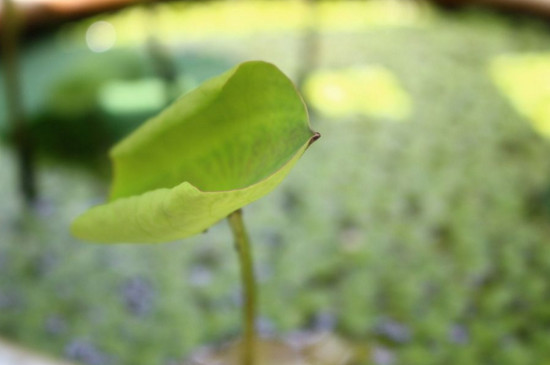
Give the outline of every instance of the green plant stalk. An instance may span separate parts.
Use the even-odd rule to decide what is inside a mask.
[[[20,19],[14,4],[12,0],[3,0],[1,52],[4,70],[4,83],[6,94],[6,104],[9,122],[11,131],[10,132],[15,144],[17,153],[19,173],[19,181],[20,189],[25,206],[31,205],[35,200],[37,195],[37,191],[35,179],[33,147],[29,128],[25,120],[23,104],[23,94],[21,88],[19,69],[18,45],[20,26]]]
[[[228,216],[228,220],[235,240],[235,245],[239,258],[241,273],[241,280],[243,288],[243,322],[244,326],[242,360],[242,365],[254,365],[255,352],[257,337],[255,328],[256,312],[256,284],[254,272],[250,241],[243,222],[241,208]]]
[[[173,54],[157,35],[159,26],[158,16],[156,7],[158,0],[142,0],[144,7],[147,12],[146,22],[145,26],[148,34],[146,45],[146,50],[152,62],[153,67],[156,74],[164,82],[166,105],[168,105],[176,99],[181,91],[178,85],[178,71]]]

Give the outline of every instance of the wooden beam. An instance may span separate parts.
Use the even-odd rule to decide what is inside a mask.
[[[436,3],[447,6],[458,7],[469,6],[473,5],[490,7],[496,9],[513,12],[527,13],[544,17],[550,17],[550,0],[431,0]]]
[[[132,4],[137,3],[137,0],[36,0],[38,1],[16,3],[17,9],[23,20],[25,31],[27,31],[41,27],[54,25],[61,22],[84,17],[105,11],[116,10]],[[4,10],[0,8],[0,29],[3,28],[4,16]]]
[[[198,0],[32,0],[34,1],[16,3],[18,10],[22,15],[25,34],[41,31],[50,28],[54,28],[64,23],[81,19],[105,12],[114,11],[130,6],[137,5],[146,1],[153,2],[188,1],[200,1]],[[0,32],[2,31],[3,25],[3,11],[0,7]]]

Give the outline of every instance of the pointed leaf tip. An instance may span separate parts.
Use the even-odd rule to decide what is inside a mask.
[[[319,132],[314,132],[313,136],[310,138],[309,145],[313,144],[315,142],[319,139],[320,139],[321,135]]]

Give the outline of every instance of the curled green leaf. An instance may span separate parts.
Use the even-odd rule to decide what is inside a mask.
[[[260,198],[275,188],[285,177],[310,144],[320,136],[310,128],[306,107],[291,81],[274,65],[258,61],[244,63],[206,82],[198,88],[182,97],[160,114],[146,123],[112,149],[111,155],[114,165],[114,176],[110,202],[91,209],[73,221],[72,233],[83,240],[108,243],[123,242],[157,243],[189,237],[206,229],[232,212]]]

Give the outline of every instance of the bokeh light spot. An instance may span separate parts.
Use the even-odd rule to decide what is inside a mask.
[[[304,93],[314,108],[331,117],[338,117],[354,115],[358,115],[396,120],[404,120],[409,116],[412,103],[408,94],[401,86],[397,78],[388,70],[381,66],[357,66],[338,70],[324,70],[313,72],[304,85]]]
[[[89,49],[94,52],[99,53],[104,52],[110,49],[115,45],[116,41],[116,31],[114,26],[110,23],[106,21],[97,21],[89,26],[86,32],[86,43]]]
[[[490,69],[490,73],[497,86],[508,99],[516,110],[530,121],[534,129],[539,133],[550,138],[550,54],[538,53],[531,53],[529,54],[517,54],[503,55],[496,58],[491,62]]]
[[[164,84],[161,79],[153,78],[148,78],[134,81],[118,80],[109,82],[101,88],[99,98],[101,108],[108,113],[118,115],[153,112],[162,108],[166,102],[166,92]]]

